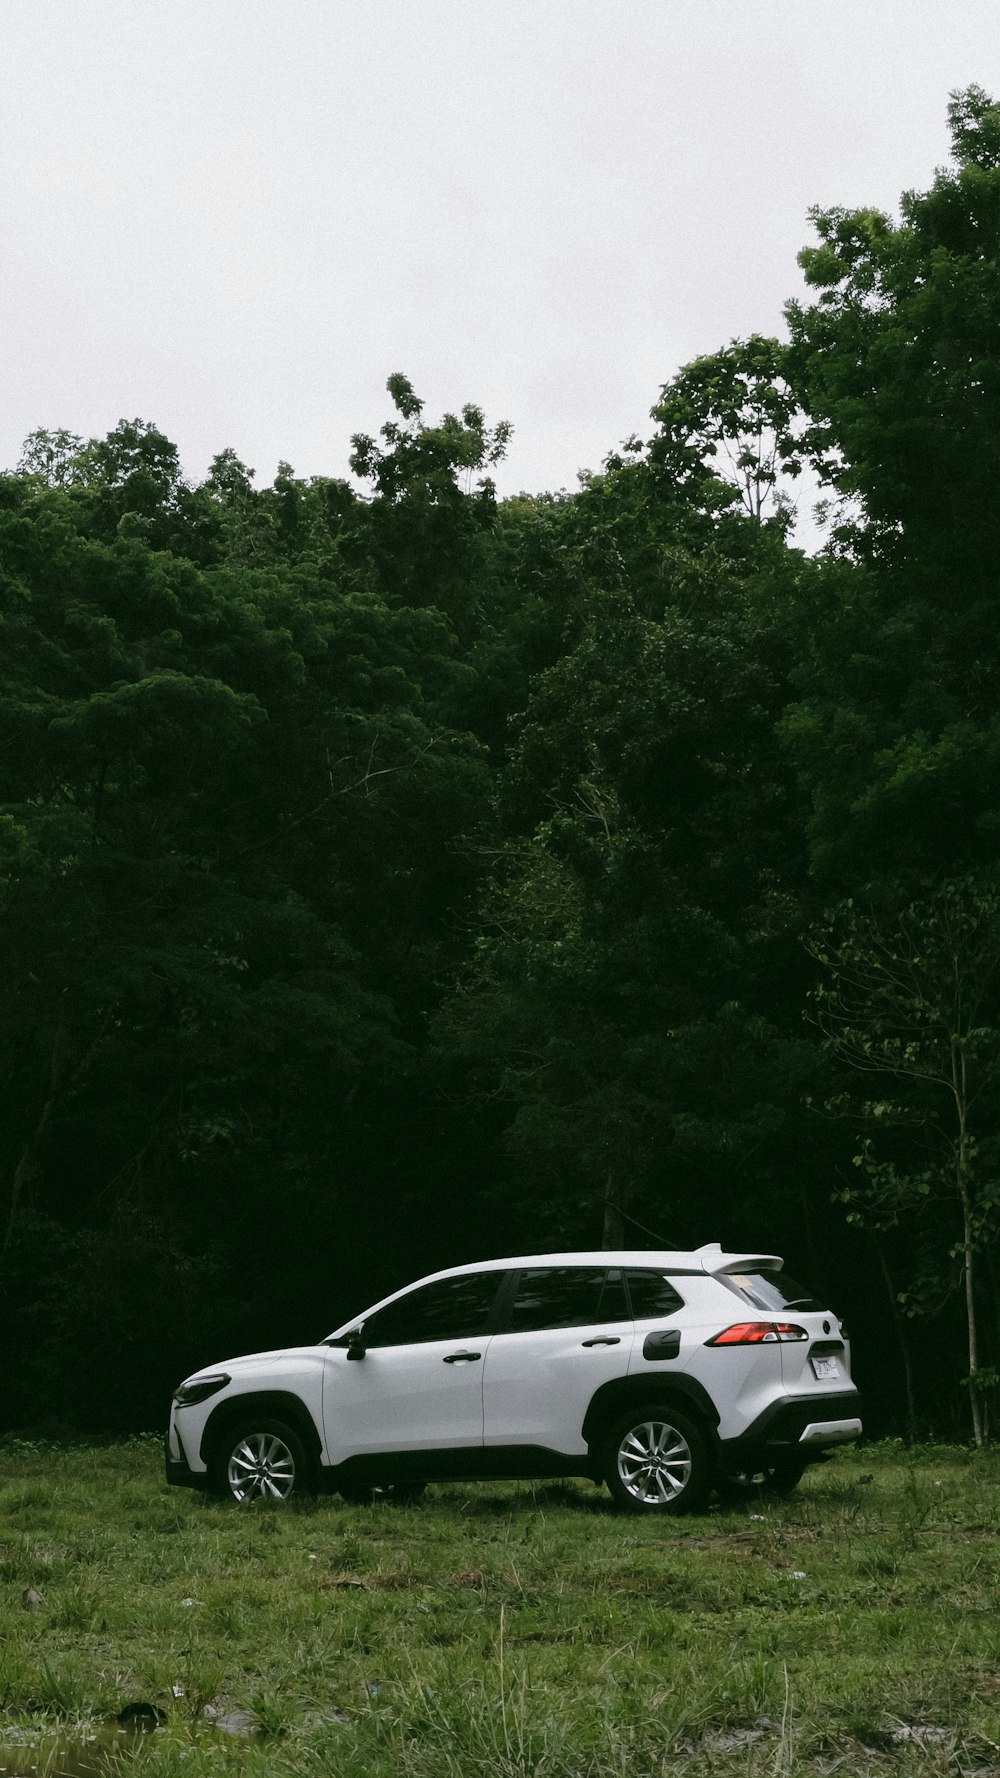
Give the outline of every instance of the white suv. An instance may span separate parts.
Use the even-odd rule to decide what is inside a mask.
[[[580,1475],[606,1481],[617,1504],[631,1511],[673,1513],[701,1504],[712,1487],[743,1479],[794,1487],[809,1460],[861,1434],[858,1393],[851,1382],[847,1339],[838,1318],[787,1277],[777,1256],[726,1253],[713,1244],[691,1252],[590,1252],[491,1260],[434,1274],[383,1300],[317,1344],[240,1357],[194,1373],[174,1393],[166,1445],[167,1480],[185,1486],[213,1486],[235,1499],[278,1498],[323,1483],[350,1499],[370,1498],[375,1488],[414,1492],[428,1480]]]

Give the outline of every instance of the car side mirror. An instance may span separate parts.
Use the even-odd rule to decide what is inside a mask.
[[[364,1334],[364,1325],[360,1324],[344,1334],[328,1338],[322,1343],[332,1348],[345,1350],[347,1358],[353,1360],[364,1358],[367,1349]]]

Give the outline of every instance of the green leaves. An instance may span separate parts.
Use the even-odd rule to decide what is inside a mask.
[[[696,487],[708,506],[719,509],[738,501],[747,516],[760,520],[768,503],[777,516],[787,512],[788,496],[778,487],[781,476],[794,477],[801,469],[793,425],[799,413],[799,404],[785,377],[785,350],[778,341],[754,334],[718,353],[692,361],[664,388],[652,414],[662,429],[650,446],[650,460],[659,472],[684,486]]]
[[[787,1103],[801,1085],[802,1044],[784,1042],[771,1019],[778,997],[758,974],[757,955],[786,936],[789,906],[778,915],[772,897],[784,857],[783,802],[771,711],[779,693],[758,650],[764,625],[751,618],[728,566],[702,563],[703,608],[689,616],[670,604],[656,618],[639,611],[625,589],[590,594],[577,640],[551,668],[537,676],[500,786],[507,841],[496,853],[478,918],[486,930],[445,1007],[439,1027],[443,1052],[463,1066],[468,1086],[506,1106],[512,1192],[521,1200],[520,1174],[545,1177],[547,1203],[523,1206],[552,1240],[581,1199],[589,1205],[591,1239],[628,1240],[631,1216],[649,1226],[694,1215],[692,1178],[711,1177],[724,1200],[730,1175],[746,1155],[781,1141]]]
[[[452,500],[460,490],[459,477],[494,465],[504,457],[512,428],[506,421],[488,430],[482,408],[466,403],[459,416],[446,413],[437,427],[428,427],[421,418],[423,407],[407,378],[398,372],[388,379],[387,389],[405,425],[390,420],[381,429],[385,450],[369,435],[359,433],[352,438],[351,469],[357,475],[374,483],[377,497],[390,501],[419,498],[434,504]]]
[[[966,566],[976,579],[996,556],[994,529],[989,519],[998,431],[996,338],[999,318],[1000,162],[994,150],[998,110],[977,87],[953,96],[950,117],[958,169],[940,173],[928,194],[907,193],[898,224],[879,211],[830,209],[810,213],[821,242],[799,256],[808,283],[823,293],[812,307],[794,301],[786,308],[792,340],[785,367],[793,389],[813,419],[807,442],[815,464],[842,492],[862,497],[868,520],[868,542],[889,562],[913,561],[915,551],[933,550],[940,568]]]
[[[0,833],[0,944],[9,963],[0,980],[0,1244],[11,1266],[32,1219],[76,1232],[81,1255],[110,1234],[179,1215],[184,1235],[163,1249],[166,1271],[226,1249],[221,1275],[261,1252],[267,1206],[282,1195],[272,1302],[298,1301],[303,1284],[298,1217],[322,1218],[330,1236],[363,1212],[373,1172],[392,1199],[392,1160],[418,1043],[471,869],[454,840],[478,823],[487,798],[482,749],[441,714],[463,676],[453,629],[442,611],[389,603],[345,561],[334,576],[329,504],[285,474],[261,497],[232,453],[217,460],[202,498],[232,544],[226,566],[207,569],[153,546],[154,532],[105,533],[102,500],[131,503],[163,473],[149,523],[203,524],[198,500],[188,513],[156,429],[134,427],[95,454],[94,480],[49,487],[36,470],[0,487],[0,718],[5,742]],[[40,1269],[34,1301],[59,1294],[63,1247],[51,1242],[53,1273]],[[321,1323],[330,1313],[328,1274],[316,1247]],[[239,561],[238,541],[266,555],[264,567]],[[260,1341],[251,1325],[226,1340]]]
[[[852,1101],[845,1095],[835,1107],[869,1129],[906,1126],[920,1131],[922,1152],[911,1143],[876,1153],[874,1135],[866,1135],[854,1164],[863,1174],[863,1185],[840,1191],[850,1219],[880,1231],[894,1226],[922,1198],[948,1199],[951,1213],[943,1226],[950,1231],[942,1247],[926,1243],[923,1271],[935,1270],[943,1294],[956,1258],[961,1260],[970,1369],[970,1405],[977,1444],[983,1432],[976,1382],[980,1347],[976,1256],[989,1249],[997,1237],[1000,1196],[989,1169],[981,1167],[980,1133],[994,1137],[1000,1082],[1000,891],[994,877],[949,879],[903,909],[845,904],[809,942],[813,956],[824,965],[825,979],[814,991],[815,1019],[836,1062],[862,1077],[873,1075],[893,1081],[898,1098]]]
[[[1000,108],[980,86],[973,85],[962,91],[953,92],[948,108],[948,117],[955,160],[964,168],[974,167],[987,171],[1000,169]]]

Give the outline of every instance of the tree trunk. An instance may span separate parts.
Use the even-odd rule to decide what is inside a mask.
[[[952,1063],[958,1121],[958,1139],[955,1151],[956,1183],[961,1204],[963,1225],[963,1264],[968,1342],[969,1377],[968,1382],[974,1440],[978,1449],[984,1444],[983,1405],[978,1386],[978,1333],[975,1295],[973,1207],[969,1188],[966,1113],[966,1076],[964,1052],[953,1042]]]
[[[969,1392],[974,1440],[977,1447],[982,1447],[984,1440],[982,1401],[978,1386],[978,1339],[974,1269],[972,1211],[963,1161],[959,1160],[959,1186],[963,1212],[964,1270],[965,1298],[968,1334]]]
[[[1000,1352],[1000,1291],[993,1242],[987,1242],[984,1249],[985,1266],[989,1284],[992,1325],[992,1343],[995,1350]]]
[[[625,1189],[620,1178],[614,1169],[609,1169],[606,1180],[603,1213],[602,1247],[606,1250],[620,1250],[625,1246],[624,1237],[623,1200],[625,1196]]]
[[[872,1237],[888,1295],[892,1320],[900,1352],[904,1378],[907,1408],[907,1443],[914,1443],[917,1436],[917,1421],[913,1369],[911,1356],[903,1318],[900,1313],[898,1298],[879,1237],[873,1232]]]
[[[51,1048],[48,1088],[45,1099],[34,1127],[26,1139],[12,1176],[7,1219],[3,1239],[0,1245],[0,1263],[5,1258],[15,1235],[25,1187],[32,1164],[39,1149],[57,1098],[62,1075],[66,1030],[65,1011],[61,1006]]]

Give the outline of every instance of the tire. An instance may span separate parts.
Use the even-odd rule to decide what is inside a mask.
[[[721,1480],[719,1492],[725,1497],[734,1500],[768,1496],[774,1498],[786,1497],[792,1493],[800,1482],[808,1464],[798,1457],[788,1456],[756,1469],[729,1473]]]
[[[711,1467],[705,1438],[695,1422],[669,1404],[652,1404],[625,1414],[610,1427],[604,1447],[603,1474],[617,1507],[634,1513],[671,1515],[695,1509],[705,1501],[712,1480]]]
[[[262,1415],[234,1422],[220,1441],[210,1470],[216,1490],[239,1504],[259,1500],[287,1501],[293,1494],[307,1491],[312,1479],[312,1468],[300,1435],[287,1423]]]

